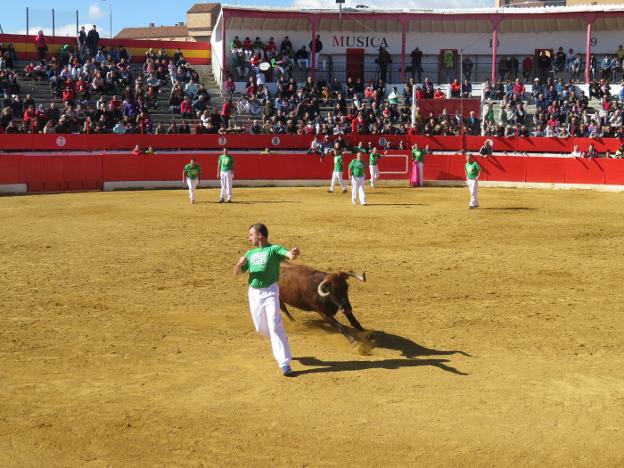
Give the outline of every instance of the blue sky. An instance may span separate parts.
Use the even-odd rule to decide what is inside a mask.
[[[21,1],[1,0],[4,5],[0,17],[0,25],[5,33],[25,34],[26,28],[26,7],[29,7],[29,30],[32,35],[39,29],[44,29],[50,35],[52,27],[52,16],[51,9],[55,8],[55,30],[57,35],[75,35],[75,9],[79,11],[79,25],[96,24],[103,37],[109,37],[109,0],[34,0]],[[186,21],[186,11],[196,3],[202,3],[195,0],[111,0],[114,35],[125,27],[135,27],[146,26],[152,22],[158,25],[172,25],[181,21]],[[336,8],[335,0],[234,0],[226,3],[233,5],[257,5],[279,7],[289,6],[308,8]],[[400,6],[404,8],[470,8],[488,6],[493,6],[493,0],[446,0],[441,4],[432,4],[431,0],[403,0]],[[365,4],[371,7],[388,8],[387,0],[347,0],[346,6],[358,4]]]

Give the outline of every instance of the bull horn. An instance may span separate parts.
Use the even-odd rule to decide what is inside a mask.
[[[363,282],[366,282],[366,275],[364,271],[361,276],[353,272],[347,272],[345,273],[349,276],[352,276]]]
[[[324,290],[323,292],[323,286],[326,284],[327,280],[325,279],[320,283],[319,284],[317,289],[317,293],[322,297],[326,297],[330,295],[329,291],[325,292]]]

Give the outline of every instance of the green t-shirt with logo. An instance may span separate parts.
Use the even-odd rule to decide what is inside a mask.
[[[418,163],[422,163],[424,162],[424,158],[425,152],[422,150],[416,149],[412,149],[412,159]]]
[[[201,172],[200,167],[198,164],[189,164],[191,163],[184,165],[184,172],[187,178],[192,179],[197,179],[200,175]]]
[[[278,282],[280,264],[286,257],[288,250],[280,245],[275,244],[249,250],[245,254],[247,261],[242,267],[242,272],[249,271],[249,285],[254,288],[266,288]]]
[[[334,172],[338,172],[342,173],[343,171],[343,159],[342,154],[336,154],[338,155],[334,155]]]
[[[352,176],[357,177],[363,177],[365,174],[365,167],[363,162],[359,160],[355,159],[350,162],[349,167],[351,171]]]
[[[481,169],[479,165],[475,160],[474,162],[470,163],[466,163],[465,166],[466,175],[468,179],[475,179],[479,176]]]
[[[371,152],[369,156],[369,165],[372,166],[376,166],[379,158],[381,158],[381,155],[377,153]]]
[[[220,154],[218,161],[218,165],[221,171],[231,171],[233,167],[234,163],[234,161],[233,157],[228,154],[222,154],[221,156]]]

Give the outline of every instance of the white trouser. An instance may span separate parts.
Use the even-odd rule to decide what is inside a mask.
[[[220,171],[220,183],[221,185],[220,198],[230,200],[232,199],[232,171]]]
[[[418,185],[421,187],[425,186],[424,185],[424,163],[420,162],[417,163],[418,177]]]
[[[467,180],[471,198],[470,199],[470,205],[468,206],[474,207],[478,207],[479,205],[477,197],[478,185],[478,180],[476,179],[469,179]]]
[[[336,182],[338,182],[341,186],[343,190],[346,190],[346,186],[343,180],[342,173],[343,172],[333,172],[330,186],[330,190],[333,191]]]
[[[370,180],[371,186],[373,186],[374,187],[376,182],[379,177],[379,170],[377,165],[369,165],[370,176]]]
[[[362,205],[366,204],[365,194],[364,190],[365,180],[363,176],[359,177],[351,176],[352,192],[352,203],[356,205],[357,199],[358,194],[359,196],[359,200]]]
[[[189,192],[189,198],[192,202],[193,201],[195,200],[195,196],[196,188],[198,184],[198,180],[197,178],[193,179],[187,177],[186,180],[188,186]]]
[[[261,335],[270,340],[274,357],[280,367],[290,364],[291,358],[290,350],[288,341],[282,321],[279,306],[279,288],[277,283],[265,288],[255,288],[249,287],[248,295],[249,299],[250,310],[255,329]]]

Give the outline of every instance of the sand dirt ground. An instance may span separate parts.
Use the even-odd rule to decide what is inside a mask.
[[[322,188],[235,189],[235,204],[216,205],[216,190],[200,190],[198,205],[190,206],[183,191],[148,191],[0,197],[0,308],[0,466],[369,466],[624,466],[624,408],[624,194],[575,191],[481,189],[479,210],[468,210],[466,188],[380,188],[368,192],[369,207],[352,207],[348,195],[326,193]],[[296,378],[281,377],[267,344],[253,330],[247,306],[245,277],[232,277],[232,266],[248,247],[245,230],[257,220],[268,224],[273,242],[302,248],[300,262],[324,269],[366,271],[368,282],[351,281],[350,295],[356,317],[375,335],[378,347],[363,356],[312,313],[292,310],[296,322],[285,321],[293,352]]]

